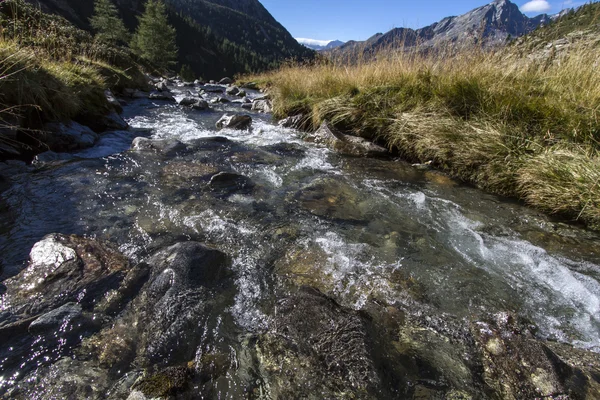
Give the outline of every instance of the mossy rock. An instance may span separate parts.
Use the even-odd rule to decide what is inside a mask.
[[[132,390],[139,391],[151,398],[168,398],[184,391],[188,388],[188,384],[193,374],[193,370],[185,366],[179,366],[175,367],[168,367],[157,373],[146,375],[141,378],[133,385]]]

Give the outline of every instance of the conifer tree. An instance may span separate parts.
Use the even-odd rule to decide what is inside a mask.
[[[172,65],[176,64],[177,55],[176,38],[176,30],[168,23],[167,16],[166,7],[162,0],[147,0],[144,14],[139,19],[139,24],[131,44],[132,49],[141,57],[147,60],[160,68],[165,69]]]
[[[94,9],[94,13],[89,22],[96,33],[96,38],[110,44],[128,43],[130,35],[118,13],[116,6],[112,2],[112,0],[95,0]]]

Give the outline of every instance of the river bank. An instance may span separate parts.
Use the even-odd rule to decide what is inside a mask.
[[[538,52],[511,47],[494,53],[473,51],[444,58],[426,57],[411,53],[384,55],[374,62],[343,65],[327,62],[314,65],[287,66],[273,72],[244,78],[257,82],[273,96],[274,116],[280,119],[297,115],[306,131],[315,131],[325,120],[342,132],[374,141],[390,149],[409,162],[429,165],[490,192],[521,199],[536,209],[574,221],[579,221],[596,230],[600,229],[600,162],[598,157],[600,86],[597,42],[582,41],[570,44],[569,51],[547,51],[547,46]]]

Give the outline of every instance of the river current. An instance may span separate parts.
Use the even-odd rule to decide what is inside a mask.
[[[15,276],[26,266],[31,247],[49,233],[75,234],[112,243],[135,264],[177,241],[198,241],[229,256],[232,284],[201,319],[196,353],[226,355],[228,371],[208,378],[212,387],[197,398],[240,398],[252,391],[254,398],[272,398],[273,382],[265,384],[264,375],[243,364],[253,338],[277,329],[280,301],[303,287],[315,288],[349,312],[367,312],[374,303],[407,309],[411,315],[477,323],[490,315],[509,314],[533,324],[536,339],[566,344],[594,353],[600,352],[600,237],[595,233],[551,219],[519,203],[482,192],[435,171],[416,168],[400,160],[346,157],[320,146],[302,141],[301,132],[277,126],[268,115],[243,110],[238,103],[216,104],[211,111],[195,111],[170,103],[141,99],[126,105],[123,116],[131,130],[105,134],[95,147],[51,161],[31,164],[9,163],[0,170],[8,183],[1,195],[0,253],[2,257],[2,281]],[[66,351],[58,352],[41,340],[24,353],[19,368],[9,367],[6,348],[0,358],[0,392],[33,398],[55,398],[48,386],[52,376],[75,374],[73,366],[65,366],[65,360],[84,359],[79,336]],[[253,117],[251,130],[216,130],[215,123],[224,113],[245,113]],[[176,143],[168,152],[129,151],[136,136]],[[129,365],[103,378],[103,396],[139,366]],[[210,176],[223,171],[252,183],[216,186]],[[104,326],[115,327],[122,313],[107,321]],[[188,88],[180,87],[173,90],[180,99]],[[406,391],[414,396],[414,381]],[[206,386],[205,380],[197,380],[193,385]]]

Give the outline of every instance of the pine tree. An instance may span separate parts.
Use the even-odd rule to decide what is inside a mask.
[[[96,33],[96,38],[103,41],[111,44],[128,43],[130,35],[118,13],[116,6],[112,2],[112,0],[95,0],[94,9],[94,13],[89,22]]]
[[[144,14],[139,19],[139,24],[131,44],[132,49],[141,57],[147,60],[160,68],[165,69],[172,65],[176,64],[177,55],[176,38],[176,30],[168,23],[166,7],[162,0],[147,0]]]

